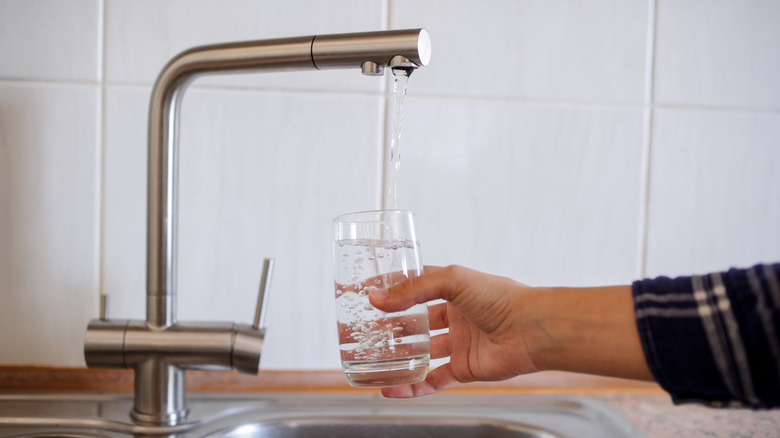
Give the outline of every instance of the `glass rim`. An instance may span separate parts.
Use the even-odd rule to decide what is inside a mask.
[[[412,217],[416,216],[414,212],[410,210],[395,209],[387,210],[377,209],[379,210],[367,210],[348,213],[342,214],[335,217],[332,222],[335,223],[342,222],[358,222],[354,220],[348,221],[346,219],[353,216],[358,217],[367,215],[372,214],[385,214],[404,215],[408,215]],[[359,222],[370,222],[368,221],[362,220]],[[380,222],[378,221],[370,221],[373,222]]]

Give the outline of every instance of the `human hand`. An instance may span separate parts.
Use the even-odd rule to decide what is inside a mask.
[[[502,380],[538,370],[524,334],[531,332],[523,328],[529,320],[524,317],[523,297],[531,288],[506,278],[499,277],[457,266],[442,267],[426,266],[423,275],[397,284],[385,290],[375,290],[370,293],[370,301],[376,307],[387,312],[403,310],[415,304],[440,299],[447,301],[429,306],[429,323],[432,330],[448,328],[448,333],[440,334],[431,338],[431,358],[451,357],[449,362],[431,371],[423,382],[414,385],[385,388],[381,392],[388,397],[411,397],[434,393],[466,382]]]
[[[631,289],[629,285],[579,288],[552,288],[530,287],[507,278],[490,275],[458,266],[440,267],[428,266],[421,276],[404,281],[385,290],[379,289],[370,292],[370,301],[376,307],[387,312],[403,310],[415,304],[441,299],[447,302],[429,306],[429,325],[432,330],[448,328],[448,333],[431,337],[431,358],[450,357],[449,362],[429,372],[424,381],[413,385],[383,388],[381,393],[387,397],[413,397],[430,394],[467,382],[504,380],[519,375],[544,370],[559,370],[626,378],[653,380],[646,362],[637,330]]]

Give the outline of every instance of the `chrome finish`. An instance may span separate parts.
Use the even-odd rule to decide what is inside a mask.
[[[132,418],[141,424],[177,424],[185,418],[187,410],[184,403],[184,369],[215,370],[237,370],[244,373],[257,374],[265,332],[246,325],[223,322],[178,322],[163,330],[154,329],[142,321],[126,320],[108,321],[92,320],[89,325],[85,337],[85,359],[89,367],[116,368],[135,368],[135,405],[132,412]]]
[[[384,399],[376,394],[199,394],[189,395],[189,417],[173,426],[128,423],[127,411],[132,402],[128,394],[34,394],[24,395],[0,394],[0,436],[47,437],[168,437],[301,438],[331,436],[370,437],[397,436],[401,437],[462,438],[492,437],[501,438],[573,438],[578,437],[619,438],[646,438],[645,434],[615,410],[593,399],[560,395],[439,395],[401,401]]]
[[[102,368],[128,368],[125,362],[124,353],[124,343],[125,333],[130,320],[125,320],[105,321],[93,319],[89,324],[84,337],[84,345],[85,360],[88,366]]]
[[[377,64],[371,61],[365,61],[361,66],[361,73],[368,76],[382,76],[384,73],[384,67]]]
[[[428,32],[424,29],[376,32],[349,34],[323,35],[314,37],[311,50],[313,61],[317,69],[350,68],[360,67],[364,62],[369,61],[381,66],[387,66],[392,58],[399,55],[409,59],[417,68],[429,64],[431,53],[431,41]]]
[[[389,67],[394,68],[414,69],[417,66],[413,62],[406,58],[399,55],[397,55],[392,58],[388,64]]]
[[[378,436],[442,438],[467,438],[480,437],[503,438],[556,438],[561,436],[543,429],[526,424],[500,420],[492,420],[479,418],[435,417],[428,416],[408,419],[400,423],[397,418],[380,415],[366,417],[337,417],[324,419],[307,417],[285,419],[281,421],[262,422],[245,424],[226,431],[220,431],[206,437],[237,438],[315,438],[324,437],[374,438]]]
[[[255,329],[265,328],[265,324],[267,305],[274,265],[274,259],[270,258],[265,258],[262,273],[257,304],[254,321],[252,327]]]
[[[250,374],[257,374],[266,331],[265,327],[257,329],[246,324],[237,324],[234,329],[234,336],[232,342],[231,357],[232,367],[239,371]]]
[[[149,359],[138,364],[135,368],[134,392],[135,396],[133,408],[129,413],[135,423],[151,425],[173,425],[180,424],[186,417],[188,413],[184,400],[184,371],[159,359]]]
[[[135,369],[135,402],[130,416],[137,424],[172,426],[183,423],[188,413],[184,400],[184,369],[236,370],[248,373],[257,373],[265,332],[265,313],[273,261],[266,265],[253,326],[233,323],[178,323],[176,316],[177,243],[178,125],[181,102],[187,87],[194,79],[205,74],[261,71],[353,68],[376,75],[395,62],[399,68],[415,68],[426,65],[430,59],[430,38],[424,29],[299,37],[212,45],[193,48],[177,55],[164,68],[158,77],[152,92],[149,114],[146,321],[107,320],[101,310],[101,318],[90,322],[85,335],[84,358],[89,367],[130,368]]]

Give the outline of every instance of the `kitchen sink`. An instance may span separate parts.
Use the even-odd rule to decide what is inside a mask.
[[[287,419],[283,421],[245,424],[230,430],[217,432],[215,436],[230,438],[256,438],[263,437],[286,438],[341,437],[360,438],[394,437],[459,438],[485,437],[506,438],[553,438],[560,435],[530,425],[505,421],[449,417],[422,417],[399,420],[398,418],[378,416],[379,417],[338,417],[323,419]]]
[[[406,400],[389,400],[373,394],[189,394],[188,401],[190,411],[186,421],[178,426],[148,426],[133,424],[129,415],[133,395],[124,393],[32,394],[0,394],[0,437],[66,438],[153,437],[299,438],[322,437],[381,438],[387,437],[466,438],[596,438],[627,437],[646,438],[645,434],[612,408],[594,400],[583,397],[555,395],[438,395]]]

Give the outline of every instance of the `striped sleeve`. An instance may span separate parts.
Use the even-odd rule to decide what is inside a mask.
[[[672,278],[662,277],[637,281],[632,286],[638,329],[648,365],[657,381],[672,397],[675,403],[695,401],[715,406],[745,406],[755,408],[767,408],[780,407],[780,279],[780,263],[699,276]]]

